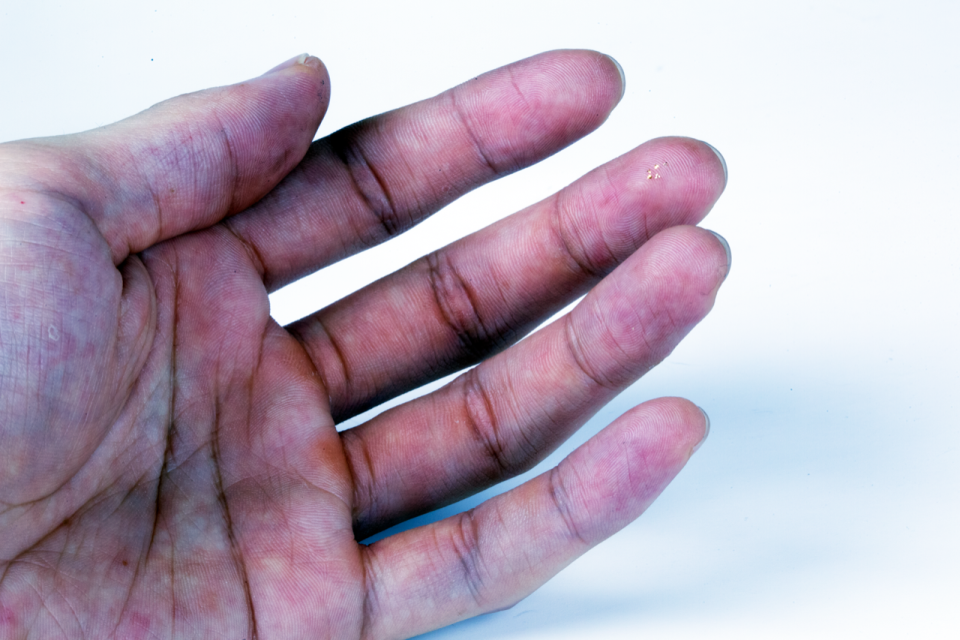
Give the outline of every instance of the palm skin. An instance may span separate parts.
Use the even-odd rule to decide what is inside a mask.
[[[705,433],[697,407],[678,399],[654,400],[629,413],[550,472],[466,514],[363,546],[357,541],[409,517],[465,497],[534,465],[612,396],[660,360],[708,310],[730,263],[722,242],[692,225],[705,215],[725,184],[725,170],[708,146],[687,139],[656,140],[605,166],[555,197],[439,252],[287,328],[269,317],[269,291],[399,232],[473,187],[543,158],[598,126],[620,98],[621,79],[610,59],[591,52],[553,52],[495,71],[430,101],[367,121],[310,145],[329,98],[329,80],[319,60],[301,58],[248,83],[178,98],[111,127],[65,138],[9,143],[0,152],[0,638],[402,638],[516,602],[578,555],[638,516],[682,466]],[[435,393],[392,410],[340,435],[334,424],[388,398],[479,361],[480,365]],[[518,345],[510,346],[554,310],[593,287],[576,312]],[[669,158],[675,171],[656,184],[637,168]]]

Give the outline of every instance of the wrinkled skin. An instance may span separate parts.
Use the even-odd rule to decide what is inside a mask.
[[[433,99],[365,121],[310,144],[330,97],[329,77],[318,59],[301,57],[249,82],[176,98],[112,126],[72,136],[7,143],[0,154],[0,638],[403,638],[517,602],[579,555],[637,517],[672,479],[705,436],[706,418],[696,406],[675,397],[648,402],[627,413],[551,471],[469,512],[366,545],[357,542],[404,519],[458,500],[532,467],[606,402],[666,356],[710,308],[730,265],[724,241],[694,226],[709,210],[725,186],[725,166],[711,147],[689,138],[649,141],[537,205],[439,251],[288,328],[270,318],[268,292],[400,232],[476,186],[542,159],[599,126],[620,99],[623,84],[615,62],[592,51],[546,53],[485,75]],[[479,362],[449,385],[338,435],[334,424],[405,391]],[[589,290],[575,311],[518,344],[513,344],[544,319]]]

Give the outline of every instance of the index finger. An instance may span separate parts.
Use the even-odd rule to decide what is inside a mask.
[[[315,142],[301,164],[263,200],[249,210],[226,221],[226,226],[250,247],[259,260],[265,285],[271,290],[403,232],[472,189],[544,159],[599,127],[623,95],[623,82],[619,64],[599,52],[566,50],[545,53],[493,70],[430,99],[364,120]]]

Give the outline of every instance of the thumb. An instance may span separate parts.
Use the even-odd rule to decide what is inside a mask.
[[[302,54],[249,81],[185,95],[163,102],[119,123],[76,135],[30,141],[25,146],[45,157],[42,164],[53,169],[44,185],[76,202],[94,222],[109,245],[115,263],[162,240],[215,223],[250,206],[272,189],[305,155],[328,105],[330,85],[327,71],[318,58]]]

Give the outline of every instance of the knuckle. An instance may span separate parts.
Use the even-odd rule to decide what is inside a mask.
[[[453,331],[462,349],[474,356],[478,356],[487,350],[483,346],[492,341],[498,341],[496,333],[488,330],[481,315],[476,295],[471,285],[459,272],[450,259],[449,252],[443,250],[427,255],[428,277],[435,303],[444,321]]]
[[[353,499],[353,527],[358,540],[373,534],[381,517],[379,502],[377,498],[381,493],[373,460],[362,436],[357,436],[353,430],[345,430],[340,436],[354,488]]]
[[[474,368],[462,376],[462,386],[464,413],[468,426],[472,433],[482,458],[488,462],[488,475],[494,480],[510,477],[519,471],[518,466],[507,453],[507,446],[502,439],[500,427],[491,401]]]
[[[457,521],[450,534],[449,543],[456,559],[460,581],[464,586],[478,608],[484,611],[486,600],[478,524],[474,511],[470,510],[459,515]]]
[[[618,262],[616,256],[602,243],[589,243],[578,230],[576,219],[583,208],[582,203],[570,203],[573,196],[567,188],[554,196],[553,230],[556,243],[573,271],[581,273],[592,279],[598,280],[607,274]],[[595,249],[590,244],[599,244]]]
[[[555,467],[550,471],[549,482],[549,492],[552,503],[561,521],[568,536],[586,546],[591,545],[583,534],[583,530],[574,514],[569,495],[563,480],[560,467]]]
[[[459,100],[457,91],[452,91],[450,95],[451,112],[460,124],[466,138],[469,142],[481,164],[489,170],[491,177],[499,176],[510,171],[512,169],[502,167],[494,160],[491,153],[483,139],[478,133],[477,128],[469,114],[462,106]]]
[[[364,207],[373,217],[375,224],[367,228],[367,232],[359,234],[368,246],[374,246],[401,233],[411,226],[411,217],[404,215],[397,205],[389,186],[380,171],[363,150],[361,122],[332,136],[328,142],[334,155],[344,166],[351,182]]]
[[[608,373],[602,371],[591,363],[589,354],[582,345],[582,341],[578,337],[571,315],[566,318],[565,333],[567,348],[578,370],[591,382],[598,387],[613,391],[619,391],[621,385],[615,380],[611,379]],[[613,369],[621,367],[615,365],[604,369]]]
[[[288,334],[299,343],[300,347],[311,363],[314,371],[326,390],[335,419],[339,420],[343,413],[350,410],[355,391],[354,373],[348,355],[336,333],[327,330],[323,315],[319,313],[285,327]]]
[[[220,149],[219,155],[223,160],[219,165],[225,167],[227,181],[232,186],[229,190],[229,201],[225,207],[225,212],[236,212],[244,202],[242,187],[244,180],[240,159],[229,129],[219,116],[214,111],[214,116],[217,120],[215,131],[215,138]],[[204,139],[201,133],[199,139]]]

